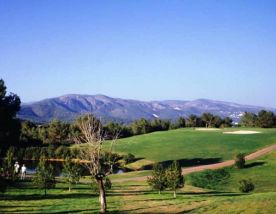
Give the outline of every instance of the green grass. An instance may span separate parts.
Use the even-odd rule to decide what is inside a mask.
[[[145,181],[120,181],[119,179],[129,178],[149,175],[150,171],[139,171],[116,175],[112,175],[110,179],[114,181],[112,189],[107,194],[108,209],[110,213],[229,213],[276,213],[276,177],[275,173],[276,165],[276,152],[271,153],[254,161],[247,162],[247,168],[240,170],[229,168],[230,178],[227,183],[223,185],[219,185],[216,191],[198,188],[189,185],[189,176],[186,176],[186,183],[185,187],[178,191],[178,195],[175,200],[171,191],[166,191],[159,195],[155,192],[151,190]],[[196,131],[192,129],[180,129],[167,132],[160,132],[119,140],[116,146],[116,151],[128,153],[130,152],[140,157],[155,161],[163,161],[175,159],[214,158],[221,158],[221,160],[231,159],[236,153],[241,152],[250,153],[271,144],[276,143],[276,129],[254,129],[262,132],[261,134],[251,135],[223,135],[221,130],[209,132],[205,131]],[[99,207],[97,195],[91,191],[89,184],[78,184],[74,190],[69,193],[67,189],[67,185],[59,182],[56,189],[49,190],[46,197],[43,196],[43,191],[35,189],[31,182],[19,182],[16,186],[9,188],[6,193],[0,195],[0,213],[98,213]],[[237,183],[242,178],[251,178],[256,188],[252,193],[244,194],[238,192]],[[84,178],[81,182],[90,182],[90,178]]]
[[[166,191],[159,195],[155,192],[151,190],[145,182],[125,182],[123,183],[115,183],[112,190],[107,195],[108,209],[110,213],[182,213],[186,212],[193,213],[275,213],[276,199],[276,193],[272,192],[245,194],[226,192],[218,192],[208,191],[186,185],[183,189],[179,190],[176,199],[173,199],[173,195],[171,191]],[[88,185],[78,185],[70,194],[64,184],[58,184],[57,189],[47,191],[48,195],[44,197],[42,192],[32,188],[31,183],[25,183],[19,188],[11,188],[4,196],[0,196],[0,213],[98,213],[98,196],[92,193]]]
[[[247,163],[250,167],[240,170],[233,168],[227,168],[231,175],[230,181],[223,185],[219,186],[218,190],[208,190],[195,187],[189,185],[189,176],[186,176],[186,183],[184,187],[178,191],[177,199],[173,199],[173,195],[171,191],[164,191],[160,196],[156,192],[152,191],[145,181],[124,181],[114,182],[112,189],[107,194],[108,209],[110,213],[183,213],[187,212],[192,213],[218,213],[246,213],[250,214],[269,213],[276,213],[276,185],[275,180],[276,158],[276,152],[271,153],[258,159]],[[67,185],[63,183],[58,183],[56,189],[49,190],[46,197],[43,196],[43,191],[33,188],[32,182],[20,182],[16,184],[18,185],[8,189],[4,195],[0,195],[0,213],[98,213],[99,208],[97,195],[93,193],[88,184],[79,184],[69,193],[67,189]],[[248,194],[238,193],[236,182],[245,177],[251,177],[256,186],[256,190]],[[112,175],[111,180],[135,177],[138,176],[148,176],[149,171],[138,171],[124,174]],[[88,179],[83,181],[90,181],[89,177]]]
[[[253,130],[260,131],[260,134],[244,135],[235,135],[223,134],[224,131],[231,131],[240,130],[243,128],[237,128],[223,129],[215,131],[202,131],[187,128],[183,129],[180,129],[168,131],[151,133],[118,140],[114,146],[115,152],[124,153],[132,153],[137,157],[144,158],[151,161],[155,161],[180,160],[190,160],[196,158],[201,158],[202,163],[207,162],[209,163],[219,161],[231,159],[238,153],[241,152],[248,154],[266,146],[276,143],[276,129],[245,129],[248,130]]]
[[[267,192],[276,191],[276,153],[275,151],[265,156],[261,157],[256,160],[248,161],[246,164],[246,168],[242,169],[231,168],[230,167],[229,172],[231,175],[229,181],[224,185],[220,186],[219,188],[224,191],[237,191],[238,188],[237,185],[240,179],[249,179],[254,183],[255,187],[254,193],[255,192]]]

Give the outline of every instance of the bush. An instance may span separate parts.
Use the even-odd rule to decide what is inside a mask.
[[[245,167],[245,155],[242,153],[240,153],[236,155],[235,160],[235,166],[239,169],[241,169]]]
[[[112,188],[112,184],[111,180],[107,177],[104,177],[103,182],[105,190],[110,190]],[[98,184],[94,178],[92,178],[92,182],[91,185],[92,191],[96,193],[97,194],[99,194],[99,191]]]
[[[247,180],[243,179],[244,180],[240,180],[239,183],[239,190],[244,193],[247,193],[254,190],[255,187],[251,180]]]
[[[127,165],[128,164],[131,163],[135,161],[135,156],[133,154],[129,153],[128,154],[123,156],[123,159]]]
[[[104,184],[105,190],[110,190],[112,188],[112,184],[111,180],[107,177],[105,177],[104,180]]]
[[[200,187],[202,188],[217,189],[218,184],[222,184],[226,183],[230,176],[229,172],[224,169],[219,169],[217,170],[204,170],[206,171],[191,174],[191,184],[194,186]]]

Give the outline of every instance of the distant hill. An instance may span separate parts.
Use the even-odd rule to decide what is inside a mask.
[[[91,113],[105,121],[113,120],[114,121],[128,123],[136,119],[142,118],[151,119],[157,118],[174,120],[181,116],[187,117],[191,114],[201,115],[202,113],[207,112],[224,117],[229,116],[235,121],[239,121],[239,119],[245,111],[255,113],[263,109],[270,110],[276,112],[276,109],[232,103],[205,99],[200,99],[192,101],[169,100],[163,101],[152,101],[148,102],[128,99],[113,98],[103,95],[86,95],[71,94],[53,98],[51,98],[27,104],[23,104],[20,111],[17,116],[20,118],[42,123],[47,122],[55,118],[65,121],[71,121],[82,114]]]

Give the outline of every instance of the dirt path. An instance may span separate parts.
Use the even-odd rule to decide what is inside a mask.
[[[219,163],[206,165],[202,165],[193,167],[184,168],[183,167],[182,172],[184,175],[187,174],[194,172],[202,171],[208,169],[216,169],[234,165],[234,160],[229,160]],[[268,153],[272,151],[276,150],[276,144],[259,150],[246,156],[245,158],[246,160],[250,160],[255,159]],[[146,180],[148,176],[143,176],[139,177],[136,177],[120,179],[115,179],[111,181],[115,182],[134,181],[142,181]]]

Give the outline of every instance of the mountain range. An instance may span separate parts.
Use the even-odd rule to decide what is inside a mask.
[[[128,99],[114,98],[103,95],[90,95],[70,94],[58,97],[46,99],[36,102],[22,104],[21,109],[16,116],[21,119],[28,120],[40,123],[51,121],[53,119],[57,119],[68,122],[73,120],[83,114],[91,113],[105,122],[110,120],[118,122],[129,123],[136,119],[144,118],[147,119],[152,119],[157,118],[174,120],[181,116],[187,117],[191,114],[200,115],[205,112],[209,112],[222,117],[230,117],[237,123],[244,112],[251,112],[256,113],[263,109],[276,112],[276,109],[248,105],[244,105],[228,102],[218,101],[206,99],[199,99],[191,101],[172,100],[158,101],[141,101]]]

